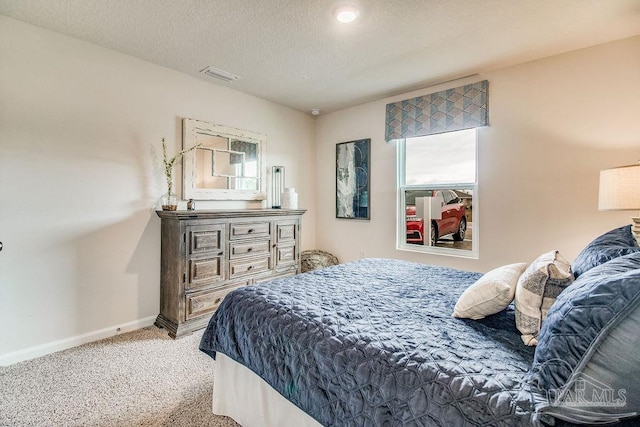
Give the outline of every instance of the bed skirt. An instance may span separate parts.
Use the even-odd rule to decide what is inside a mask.
[[[236,362],[219,351],[216,355],[215,366],[212,409],[214,414],[229,416],[244,427],[274,427],[278,426],[315,427],[322,426],[318,422],[282,396],[257,375],[243,365]]]

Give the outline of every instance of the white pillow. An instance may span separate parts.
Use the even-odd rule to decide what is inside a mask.
[[[489,315],[497,313],[503,310],[513,301],[519,277],[525,270],[528,264],[524,263],[517,263],[500,267],[490,271],[485,274],[461,294],[454,308],[453,317],[460,318],[467,318],[475,320],[481,319]]]

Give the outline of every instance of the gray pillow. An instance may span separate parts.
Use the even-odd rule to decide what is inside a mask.
[[[631,225],[627,225],[609,231],[598,237],[588,244],[578,255],[575,259],[572,265],[572,270],[576,279],[590,269],[621,256],[640,251],[640,249],[631,231]]]
[[[541,419],[548,422],[550,416],[573,422],[593,424],[611,422],[639,416],[640,412],[640,327],[640,251],[610,261],[593,268],[583,274],[565,291],[561,294],[549,312],[540,332],[530,381],[538,401],[536,411]]]

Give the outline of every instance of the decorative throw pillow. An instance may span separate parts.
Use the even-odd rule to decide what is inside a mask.
[[[591,269],[579,277],[571,287],[561,294],[549,312],[540,332],[530,379],[537,401],[536,410],[542,421],[552,421],[545,418],[550,416],[573,422],[595,424],[613,422],[637,415],[640,411],[640,346],[638,339],[640,327],[640,251],[607,262]]]
[[[527,263],[517,263],[500,267],[490,271],[485,274],[461,294],[454,308],[453,317],[460,318],[467,318],[475,320],[481,319],[489,315],[497,313],[503,310],[513,301],[518,280],[527,267]]]
[[[523,342],[528,346],[537,345],[537,338],[542,322],[546,316],[549,309],[559,295],[574,279],[570,265],[565,259],[561,257],[558,251],[552,251],[542,255],[532,262],[518,280],[515,296],[515,314],[516,326],[521,333]]]
[[[640,248],[635,240],[631,231],[631,225],[627,225],[609,231],[598,237],[588,244],[578,255],[572,264],[572,268],[575,278],[592,268],[618,257],[640,251]]]

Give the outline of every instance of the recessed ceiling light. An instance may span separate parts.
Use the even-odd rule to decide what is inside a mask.
[[[315,116],[318,116],[320,114],[320,110],[316,108],[315,108],[311,110],[311,114]]]
[[[354,7],[350,6],[343,6],[338,8],[335,12],[335,16],[338,21],[342,23],[348,23],[352,22],[357,18],[359,14],[359,10]]]

